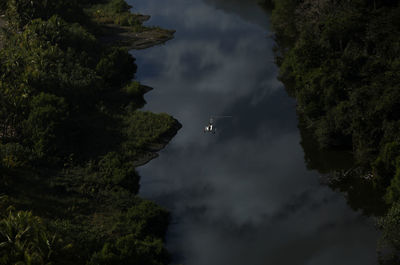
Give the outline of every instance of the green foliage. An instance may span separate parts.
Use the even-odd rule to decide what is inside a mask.
[[[99,171],[101,178],[105,180],[113,185],[119,185],[127,189],[136,194],[139,189],[139,177],[131,161],[125,161],[121,154],[119,154],[112,152],[104,156],[99,162]]]
[[[16,143],[8,143],[6,144],[0,144],[0,169],[1,167],[10,168],[14,168],[21,167],[25,165],[28,158],[29,158],[30,152],[20,144]]]
[[[108,5],[109,9],[113,12],[118,13],[130,11],[128,10],[133,7],[127,4],[124,0],[113,0],[108,3]]]
[[[114,48],[104,54],[96,66],[96,70],[99,75],[103,77],[106,82],[119,86],[126,83],[133,78],[136,71],[136,66],[134,63],[134,59],[126,50],[119,48]]]
[[[71,26],[58,17],[54,16],[47,21],[37,20],[32,21],[21,34],[11,35],[5,46],[0,52],[0,71],[2,78],[0,85],[0,97],[3,102],[0,111],[0,123],[4,136],[23,138],[26,144],[36,151],[38,157],[42,157],[47,154],[54,155],[55,150],[82,152],[80,145],[72,146],[70,142],[76,142],[89,137],[93,139],[112,138],[104,135],[95,137],[87,135],[100,130],[91,126],[98,126],[92,121],[97,121],[104,112],[98,113],[96,109],[107,101],[121,109],[121,104],[129,104],[121,93],[115,93],[115,88],[127,83],[131,80],[136,70],[132,56],[125,50],[118,48],[102,48],[98,45],[94,48],[96,42],[95,38],[79,25],[75,24]],[[64,121],[62,125],[50,124],[58,128],[37,129],[42,124],[48,122],[50,118],[56,119],[55,115]],[[34,99],[41,93],[49,94],[46,97],[61,98],[62,102],[47,102],[37,103]],[[45,107],[49,113],[53,109],[59,108],[53,117],[42,117]],[[129,100],[142,99],[142,95],[133,95]],[[86,119],[92,122],[83,121],[81,111],[86,111]],[[52,141],[52,137],[57,138],[57,145]],[[42,118],[42,123],[35,122]],[[45,146],[53,146],[51,150]],[[106,116],[100,118],[106,121]]]
[[[297,7],[298,1],[290,0],[283,0],[279,1],[275,0],[270,3],[270,0],[264,1],[274,6],[274,10],[272,14],[272,18],[271,19],[275,29],[281,40],[285,39],[285,43],[289,43],[295,40],[297,34],[297,30],[295,25],[295,21],[291,19],[286,19],[292,17]]]
[[[139,32],[143,30],[144,29],[141,22],[133,15],[131,13],[125,12],[126,13],[119,14],[119,15],[115,17],[113,22],[118,25],[125,26],[130,26],[135,32]]]
[[[7,5],[7,1],[1,1],[0,4],[0,14],[6,11]]]
[[[163,246],[162,238],[164,237],[170,214],[152,202],[136,198],[134,205],[125,212],[120,213],[118,218],[115,223],[112,230],[112,234],[123,234],[124,236],[118,238],[117,240],[106,242],[100,251],[96,253],[92,256],[90,264],[144,264],[153,265],[164,264],[170,261],[168,254]]]
[[[81,6],[78,0],[60,0],[56,1],[38,0],[34,1],[26,0],[8,0],[7,13],[7,17],[12,25],[19,29],[21,29],[26,25],[32,20],[39,18],[47,20],[52,16],[56,14],[69,21],[84,21],[84,15]]]
[[[143,93],[140,83],[137,81],[133,81],[124,87],[124,91],[129,95],[132,96],[141,96]]]
[[[300,119],[305,121],[305,127],[312,131],[320,149],[331,152],[340,149],[346,149],[353,152],[359,172],[351,170],[333,172],[341,177],[340,181],[333,181],[330,185],[334,188],[347,192],[349,204],[355,209],[363,208],[364,212],[381,215],[391,206],[393,206],[381,221],[382,236],[384,240],[397,254],[400,247],[399,218],[400,184],[400,95],[400,6],[399,1],[361,0],[351,1],[275,0],[272,21],[276,34],[278,62],[280,66],[280,79],[286,84],[289,94],[297,99]],[[400,256],[389,257],[386,264],[398,264]]]
[[[162,244],[169,217],[165,210],[152,203],[136,197],[139,189],[139,176],[135,169],[136,161],[146,161],[165,141],[164,137],[175,132],[177,121],[165,114],[140,113],[135,110],[144,104],[143,93],[148,90],[138,82],[132,80],[136,71],[134,59],[126,49],[104,45],[92,33],[98,33],[100,19],[89,23],[84,17],[83,4],[88,12],[100,8],[113,23],[141,28],[139,17],[128,12],[130,8],[123,0],[45,1],[9,0],[6,7],[1,4],[0,9],[5,7],[10,25],[2,34],[2,47],[0,51],[0,178],[2,182],[0,190],[8,196],[10,203],[18,210],[30,210],[41,218],[24,211],[7,213],[0,200],[0,264],[89,264],[167,264],[170,258]],[[63,242],[72,242],[65,246]]]
[[[382,187],[386,187],[390,184],[391,176],[392,178],[392,173],[396,171],[396,162],[400,156],[400,144],[397,142],[386,143],[382,149],[381,153],[373,164],[374,171],[377,177],[376,180],[378,185]]]
[[[65,102],[64,98],[58,97],[51,94],[45,94],[43,92],[32,98],[31,105],[31,111],[24,123],[24,135],[26,135],[26,140],[29,139],[32,143],[35,154],[40,158],[46,155],[53,155],[61,151],[59,150],[65,142],[64,138],[64,132],[66,129],[64,123],[68,116],[68,107]]]
[[[101,3],[96,5],[91,6],[87,11],[90,15],[92,17],[99,23],[110,24],[114,24],[122,26],[127,26],[131,27],[136,31],[140,31],[142,28],[141,24],[142,24],[137,15],[133,14],[129,11],[132,7],[127,4],[124,0],[112,0],[105,3]]]
[[[162,142],[162,137],[167,135],[173,131],[177,123],[172,117],[164,113],[156,114],[149,112],[135,111],[125,118],[125,122],[127,126],[124,132],[128,140],[127,143],[126,149],[135,148],[143,148],[148,147],[149,144],[152,143]]]
[[[385,190],[390,184],[389,201],[393,201],[397,188],[396,178],[391,182],[396,173],[396,163],[398,154],[391,151],[390,145],[398,142],[400,136],[397,129],[400,123],[400,93],[399,84],[400,78],[399,65],[400,49],[398,44],[400,40],[400,7],[397,1],[338,1],[286,0],[282,1],[274,1],[275,7],[271,18],[276,31],[281,80],[286,83],[290,94],[296,97],[299,111],[308,127],[312,127],[321,148],[348,148],[353,150],[359,164],[368,167],[374,166],[376,187]]]
[[[169,213],[153,202],[144,200],[140,200],[138,199],[134,206],[130,207],[125,213],[121,214],[113,229],[114,232],[123,233],[128,233],[135,234],[138,238],[143,239],[147,237],[160,238],[164,238],[166,229],[169,221]]]
[[[390,204],[396,202],[400,200],[400,158],[399,156],[396,160],[396,165],[397,163],[395,174],[393,178],[391,180],[390,185],[387,189],[387,193],[385,195],[385,201]]]
[[[57,262],[57,258],[61,256],[62,251],[69,248],[69,245],[64,245],[63,241],[55,235],[48,232],[41,219],[35,216],[33,216],[31,212],[20,211],[16,213],[10,212],[8,216],[0,220],[0,264],[26,264],[37,265],[52,264],[52,262]]]
[[[131,234],[120,238],[115,242],[106,243],[100,252],[95,253],[89,263],[91,265],[105,265],[114,264],[127,265],[132,264],[155,265],[161,265],[168,262],[168,256],[164,248],[161,240],[153,239],[137,240],[134,235]]]
[[[378,222],[380,228],[382,232],[381,238],[385,244],[389,244],[389,246],[393,247],[396,249],[400,249],[400,225],[399,227],[400,219],[400,204],[398,203],[394,203],[385,216],[379,219]]]
[[[89,97],[100,82],[100,79],[88,60],[88,54],[78,46],[83,43],[94,43],[94,39],[86,32],[77,26],[69,28],[67,23],[57,17],[52,17],[48,21],[36,20],[29,24],[21,34],[14,34],[10,36],[4,47],[0,52],[0,72],[2,79],[0,86],[0,94],[5,107],[1,112],[0,121],[5,136],[23,139],[24,143],[31,146],[40,158],[44,155],[53,155],[55,150],[65,149],[68,140],[77,132],[70,126],[79,114],[76,110],[94,108],[95,102],[89,100],[95,97]],[[57,145],[52,139],[57,137]],[[92,60],[98,60],[95,56]]]
[[[31,20],[29,25],[25,28],[24,32],[25,38],[23,39],[38,42],[42,45],[50,46],[49,44],[53,46],[55,45],[59,46],[64,50],[69,48],[73,48],[76,51],[95,52],[98,48],[95,47],[95,37],[79,24],[77,23],[69,24],[59,16],[55,15],[46,20],[40,19]]]

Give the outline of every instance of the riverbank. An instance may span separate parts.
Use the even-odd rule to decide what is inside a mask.
[[[105,24],[101,23],[99,29],[96,30],[100,41],[108,45],[112,45],[131,50],[138,50],[150,48],[154,46],[162,44],[174,38],[175,30],[164,29],[159,27],[147,27],[142,25],[151,18],[149,15],[136,14],[132,14],[136,22],[134,27],[130,26],[124,26],[114,23],[107,23]],[[176,134],[182,126],[175,118],[173,124],[167,131],[162,133],[154,142],[150,143],[147,150],[143,150],[143,154],[135,159],[132,164],[136,167],[143,166],[152,160],[158,157],[158,152],[165,148],[165,147]],[[140,84],[141,96],[154,89],[148,86]]]
[[[280,68],[280,78],[286,85],[289,94],[296,98],[298,111],[307,128],[313,130],[313,136],[320,149],[335,150],[349,150],[354,156],[356,169],[349,174],[333,169],[331,173],[341,175],[335,186],[348,193],[349,204],[363,210],[366,214],[380,216],[384,213],[389,212],[383,219],[384,240],[397,250],[397,257],[400,246],[395,243],[400,237],[400,233],[393,231],[387,223],[394,223],[400,220],[399,208],[400,192],[400,136],[398,130],[400,121],[399,108],[400,91],[398,85],[400,79],[399,66],[400,51],[397,47],[400,40],[400,7],[397,2],[385,1],[366,1],[335,3],[331,2],[315,3],[311,1],[302,3],[292,0],[268,1],[273,3],[272,23],[276,31],[277,55]]]
[[[97,15],[94,16],[94,21],[100,22],[100,27],[96,30],[99,40],[104,43],[109,45],[113,45],[131,50],[138,50],[150,48],[154,46],[162,44],[174,38],[175,30],[164,29],[159,27],[147,27],[142,25],[152,17],[150,15],[136,14],[130,14],[135,22],[133,26],[128,26],[120,25],[116,23],[112,23],[115,19],[106,18],[106,23],[101,23],[96,17]],[[143,166],[152,160],[158,157],[158,152],[163,149],[176,134],[182,126],[178,120],[174,119],[174,125],[166,132],[161,135],[159,139],[150,144],[149,149],[143,153],[143,155],[134,160],[133,163],[135,167]],[[142,95],[152,90],[153,88],[141,84]],[[96,14],[100,12],[96,7]]]
[[[95,5],[89,8],[86,8],[86,13],[90,15],[93,21],[101,27],[96,29],[99,40],[110,45],[115,45],[129,49],[143,49],[164,43],[173,38],[175,31],[173,30],[169,30],[158,27],[152,27],[144,26],[143,24],[150,19],[150,15],[136,14],[130,12],[131,7],[125,2],[123,3],[115,0]]]
[[[148,151],[141,157],[132,162],[135,167],[143,166],[159,156],[158,152],[165,148],[168,144],[174,137],[182,127],[178,120],[175,119],[175,122],[171,128],[160,136],[157,140],[150,144]]]
[[[0,56],[1,84],[0,133],[0,223],[10,223],[11,231],[0,225],[0,241],[15,240],[0,250],[0,263],[11,264],[25,261],[34,257],[44,262],[62,265],[135,264],[169,264],[170,257],[163,243],[169,220],[169,213],[154,203],[138,197],[140,177],[136,170],[135,161],[147,162],[172,139],[181,126],[178,121],[169,115],[140,111],[145,103],[142,95],[152,89],[134,80],[137,67],[128,47],[148,47],[161,43],[167,39],[164,30],[146,28],[142,24],[147,16],[134,15],[129,12],[130,7],[122,0],[108,1],[90,1],[83,3],[63,1],[38,2],[10,1],[6,6],[8,19],[13,27],[8,30]],[[103,30],[111,25],[114,29],[105,36]],[[120,41],[121,35],[128,34],[123,46]],[[27,236],[16,238],[13,231]],[[140,34],[132,39],[133,32]]]
[[[115,45],[129,49],[144,49],[148,48],[165,43],[169,40],[173,39],[175,31],[159,28],[154,27],[154,28],[147,27],[138,32],[133,32],[131,27],[117,25],[115,24],[108,24],[102,26],[102,31],[100,39],[103,42],[108,44]],[[149,16],[146,16],[146,20],[150,18]]]
[[[174,37],[175,30],[170,30],[157,27],[146,27],[142,24],[150,19],[150,15],[134,14],[130,14],[133,18],[135,22],[135,26],[127,26],[111,23],[109,19],[104,24],[94,17],[92,18],[95,24],[97,24],[95,32],[99,41],[103,44],[122,48],[132,50],[146,49],[166,42]],[[169,130],[161,135],[160,138],[149,144],[150,146],[144,154],[133,161],[135,167],[144,165],[158,156],[158,152],[164,148],[182,126],[175,118],[174,120],[174,124]],[[140,93],[139,97],[143,97],[145,93],[150,92],[153,88],[140,84]],[[0,16],[0,28],[6,29],[7,22],[4,14]],[[0,48],[2,48],[2,39],[0,34]],[[118,17],[117,12],[113,16]]]

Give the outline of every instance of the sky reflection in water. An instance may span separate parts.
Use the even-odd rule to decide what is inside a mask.
[[[183,128],[157,159],[139,169],[142,176],[141,195],[156,201],[171,210],[174,219],[169,231],[167,245],[178,262],[188,265],[211,265],[306,264],[313,265],[376,264],[376,234],[370,222],[351,210],[346,204],[343,194],[336,193],[319,183],[317,173],[306,170],[298,131],[294,100],[287,96],[282,85],[276,78],[278,69],[271,61],[273,41],[267,37],[269,25],[266,14],[253,1],[235,0],[179,0],[162,1],[148,0],[134,0],[134,11],[153,15],[148,24],[177,29],[175,39],[164,45],[133,53],[137,60],[139,81],[156,89],[146,95],[146,110],[170,113],[183,124]],[[203,129],[211,115],[232,115],[234,118],[217,120],[220,131],[215,135],[204,135]]]

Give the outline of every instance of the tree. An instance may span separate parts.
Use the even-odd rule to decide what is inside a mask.
[[[93,255],[89,263],[91,265],[129,265],[133,264],[150,265],[160,265],[168,263],[170,259],[160,239],[155,239],[147,238],[144,240],[138,240],[133,233],[125,236],[118,238],[116,242],[108,242],[103,246],[102,250]]]
[[[81,21],[85,19],[80,3],[76,0],[59,0],[55,1],[41,0],[9,0],[7,10],[7,17],[10,21],[12,25],[18,29],[22,29],[25,25],[29,24],[32,20],[40,18],[45,20],[49,19],[52,15],[59,15],[64,19],[71,22]]]
[[[399,254],[400,246],[400,225],[399,227],[400,219],[400,204],[398,203],[394,203],[385,216],[380,218],[378,221],[378,225],[382,232],[381,237],[381,244],[380,248],[382,248],[386,253],[390,250],[394,250],[392,252],[396,257],[397,262],[400,258]]]
[[[120,86],[127,83],[133,78],[136,71],[136,66],[134,63],[134,59],[125,49],[119,48],[113,48],[106,52],[99,61],[96,67],[96,70],[99,75],[103,77],[105,81],[109,84]]]
[[[33,98],[31,102],[31,109],[28,117],[24,122],[24,131],[25,139],[33,146],[34,152],[38,158],[42,158],[46,156],[51,156],[60,152],[63,146],[66,145],[65,138],[65,133],[68,129],[65,124],[65,122],[68,118],[68,107],[64,99],[51,94],[47,94],[42,92]]]

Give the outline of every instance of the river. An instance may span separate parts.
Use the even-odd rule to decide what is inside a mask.
[[[349,207],[345,194],[331,190],[317,171],[307,169],[298,123],[295,100],[288,96],[282,83],[277,80],[278,69],[273,60],[273,43],[268,15],[256,4],[257,0],[131,0],[133,11],[153,15],[146,25],[155,25],[177,30],[174,39],[163,45],[140,51],[133,51],[138,67],[137,79],[144,84],[155,88],[145,96],[148,103],[143,109],[171,114],[181,122],[183,127],[156,159],[138,169],[142,177],[140,195],[155,201],[171,211],[172,223],[167,234],[167,247],[173,256],[174,264],[195,265],[284,265],[288,264],[331,265],[377,264],[376,249],[377,234],[372,220]],[[206,134],[202,131],[210,116],[228,115],[232,118],[216,118],[217,134]]]

